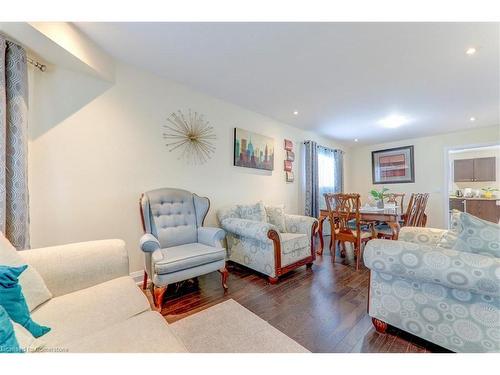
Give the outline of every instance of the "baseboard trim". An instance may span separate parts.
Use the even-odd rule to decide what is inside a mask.
[[[135,271],[130,273],[130,277],[132,277],[133,278],[135,283],[138,284],[142,284],[143,281],[144,271],[140,270],[142,271]]]

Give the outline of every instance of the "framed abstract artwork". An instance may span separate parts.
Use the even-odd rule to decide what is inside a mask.
[[[284,149],[288,151],[292,151],[293,149],[293,142],[290,140],[285,139],[284,142]]]
[[[290,171],[288,172],[286,172],[286,182],[290,183],[294,182],[294,173]]]
[[[261,169],[271,171],[274,169],[274,140],[275,139],[239,128],[234,128],[234,166]]]
[[[293,151],[286,151],[286,160],[291,161],[293,162],[295,159],[295,155]]]
[[[284,162],[284,171],[288,172],[292,171],[292,163],[293,162],[286,160]]]
[[[414,167],[414,148],[413,145],[407,146],[382,150],[374,151],[372,153],[372,180],[373,184],[410,183],[415,182]]]

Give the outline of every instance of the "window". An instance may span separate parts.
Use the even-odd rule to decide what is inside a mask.
[[[337,171],[336,162],[336,158],[338,157],[337,152],[328,148],[318,146],[318,164],[319,200],[319,205],[320,209],[326,209],[326,203],[324,197],[324,193],[333,193],[342,191],[340,182],[341,177],[337,175],[341,171]]]

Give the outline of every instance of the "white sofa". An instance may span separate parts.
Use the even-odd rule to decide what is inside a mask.
[[[32,309],[33,297],[31,291],[25,294],[34,322],[50,327],[51,331],[40,338],[44,344],[43,351],[54,352],[187,352],[185,346],[173,333],[164,319],[159,313],[152,311],[146,297],[129,275],[128,257],[123,240],[106,240],[71,244],[16,252],[4,238],[0,242],[0,263],[9,263],[4,259],[10,259],[12,263],[26,263],[39,274],[45,283],[49,299]],[[20,281],[24,291],[26,282],[34,283],[26,279],[32,275],[28,275]]]

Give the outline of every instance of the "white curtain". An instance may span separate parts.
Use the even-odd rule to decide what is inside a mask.
[[[343,151],[339,150],[335,150],[321,146],[318,146],[318,173],[320,202],[319,203],[320,209],[326,209],[326,203],[324,197],[324,193],[337,193],[343,191]]]

